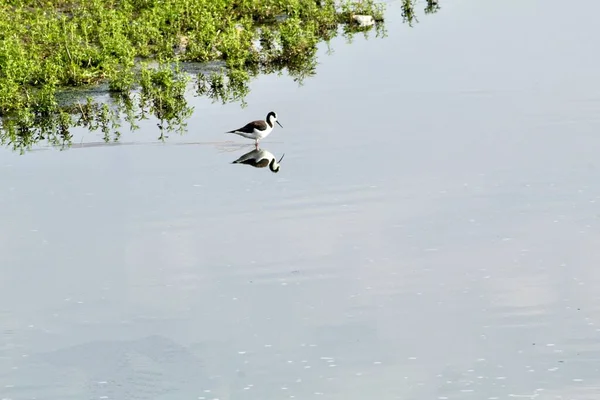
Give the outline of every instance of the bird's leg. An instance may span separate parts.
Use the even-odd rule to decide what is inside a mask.
[[[255,140],[255,149],[258,149],[259,144],[258,146],[258,140]]]

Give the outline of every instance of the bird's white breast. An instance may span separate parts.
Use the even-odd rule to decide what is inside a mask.
[[[273,127],[269,126],[268,124],[266,130],[262,131],[260,130],[254,129],[254,133],[258,136],[257,137],[261,139],[269,135],[273,128]]]

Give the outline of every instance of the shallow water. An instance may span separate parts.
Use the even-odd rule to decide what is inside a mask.
[[[597,399],[600,388],[600,329],[599,214],[600,80],[597,73],[599,34],[595,19],[600,3],[587,0],[568,10],[558,0],[517,3],[459,1],[444,3],[438,14],[420,17],[414,29],[402,24],[399,2],[388,4],[388,38],[333,42],[332,56],[323,45],[317,74],[300,88],[290,79],[267,75],[254,81],[246,109],[195,98],[188,134],[155,144],[155,123],[123,138],[123,145],[81,146],[66,151],[44,150],[22,155],[0,150],[0,399],[367,399]],[[248,141],[221,133],[274,109],[283,123],[261,145],[278,157],[285,153],[280,173],[229,163],[253,148]],[[84,143],[100,142],[100,135],[86,133]]]

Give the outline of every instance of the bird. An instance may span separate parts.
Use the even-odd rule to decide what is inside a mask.
[[[274,111],[270,111],[266,116],[265,120],[257,120],[250,122],[244,126],[240,128],[230,131],[225,133],[233,133],[249,139],[255,139],[255,148],[258,149],[258,144],[260,140],[264,138],[270,134],[274,127],[274,123],[276,123],[283,128],[283,126],[278,122],[277,115]]]
[[[276,159],[274,155],[270,152],[266,150],[262,149],[255,149],[241,156],[236,160],[231,163],[234,164],[244,164],[249,165],[256,168],[263,168],[269,165],[269,169],[274,173],[279,172],[280,168],[280,163],[283,158],[285,154],[283,154],[279,161],[275,161]]]

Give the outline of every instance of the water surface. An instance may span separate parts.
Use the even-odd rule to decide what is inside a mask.
[[[122,139],[122,145],[74,147],[66,151],[44,149],[21,156],[3,149],[0,156],[0,399],[369,399],[596,399],[600,389],[599,213],[600,83],[597,72],[600,33],[595,20],[600,4],[587,0],[566,11],[564,2],[553,0],[520,3],[459,1],[443,3],[439,14],[420,17],[413,29],[403,24],[398,1],[388,5],[388,37],[382,40],[332,41],[333,55],[323,45],[317,74],[301,87],[286,77],[265,76],[253,81],[247,109],[196,98],[187,134],[159,144],[154,121]],[[221,133],[276,110],[282,124],[261,145],[278,157],[285,153],[280,173],[229,163],[253,148],[249,141]],[[83,143],[101,142],[99,134],[82,133]]]

